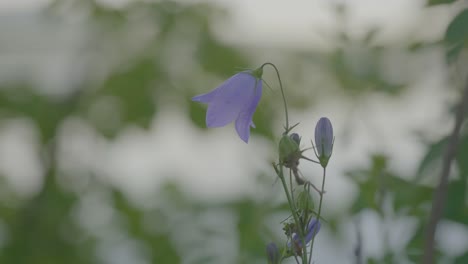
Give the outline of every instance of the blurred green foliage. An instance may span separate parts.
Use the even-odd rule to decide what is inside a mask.
[[[110,8],[91,0],[65,0],[52,3],[43,13],[57,17],[62,9],[85,10],[98,33],[91,42],[95,44],[124,40],[130,16],[142,13],[160,32],[138,51],[118,50],[123,59],[116,64],[102,82],[84,78],[71,93],[59,98],[50,97],[40,93],[32,83],[17,83],[0,88],[0,121],[16,117],[26,117],[33,121],[40,132],[41,150],[45,172],[43,184],[38,193],[26,198],[11,191],[5,181],[0,181],[0,223],[4,230],[0,254],[0,263],[104,263],[99,254],[102,236],[90,233],[80,225],[74,214],[85,194],[77,193],[63,186],[60,180],[68,173],[57,169],[56,137],[62,123],[69,118],[78,116],[88,121],[101,133],[112,140],[126,127],[133,124],[147,129],[161,106],[159,99],[172,94],[184,95],[181,103],[188,103],[188,115],[197,126],[204,127],[204,106],[188,102],[193,90],[180,90],[164,61],[165,55],[169,53],[170,41],[182,26],[197,29],[199,33],[180,37],[195,47],[195,64],[206,73],[223,79],[239,68],[249,67],[251,61],[247,56],[245,50],[225,44],[214,35],[209,22],[210,15],[224,13],[207,4],[185,4],[169,1],[136,1],[121,9]],[[347,174],[359,191],[346,217],[353,217],[366,210],[372,210],[384,219],[390,217],[384,204],[388,200],[395,215],[413,217],[419,224],[407,247],[405,257],[414,262],[418,261],[422,253],[423,234],[434,189],[423,182],[428,171],[437,168],[447,142],[446,137],[427,144],[427,152],[421,161],[417,175],[399,175],[388,167],[389,156],[377,153],[369,158],[369,167],[350,169]],[[171,219],[164,211],[144,209],[129,200],[121,190],[91,177],[91,186],[100,192],[108,194],[116,212],[115,216],[120,231],[143,245],[147,263],[220,263],[224,261],[212,255],[198,243],[192,242],[189,247],[180,248],[176,235],[168,229]],[[190,212],[189,217],[218,208],[225,208],[237,215],[238,251],[237,263],[264,263],[264,246],[271,240],[277,239],[276,234],[266,223],[273,214],[285,213],[286,205],[248,199],[225,203],[201,203],[190,200],[175,185],[167,184],[160,190],[158,199],[167,200],[167,206],[178,212]],[[339,48],[326,55],[319,56],[339,85],[350,98],[372,92],[395,96],[405,89],[404,85],[386,81],[377,67],[382,51],[386,49],[371,44],[375,32],[371,31],[362,41],[352,41],[342,36],[343,47],[354,45],[362,49],[360,60],[354,65],[349,65],[345,48]],[[444,219],[468,226],[467,184],[468,180],[468,134],[466,129],[461,138],[456,164],[457,179],[450,182]],[[449,62],[457,59],[468,44],[468,9],[463,9],[448,26],[444,41]],[[111,98],[119,104],[119,111],[119,121],[116,126],[104,126],[90,116],[88,109],[105,98]],[[273,120],[275,114],[267,103],[261,102],[266,105],[258,110],[255,117],[257,129],[252,132],[262,135],[274,143]],[[398,255],[386,249],[383,259],[368,259],[367,263],[396,263]],[[451,261],[455,263],[468,263],[468,252]],[[190,75],[180,77],[179,84],[191,86]],[[88,72],[99,71],[96,57],[88,67]],[[332,230],[338,232],[336,226],[339,219],[327,219]],[[428,1],[428,5],[449,4],[453,1]],[[218,232],[207,229],[206,235],[218,236]],[[433,43],[417,43],[418,48]],[[106,42],[106,38],[112,35],[117,38]],[[190,261],[185,260],[187,254],[194,256]],[[290,57],[298,55],[291,51]],[[407,46],[410,52],[414,46]]]
[[[433,5],[446,4],[450,4],[456,1],[457,0],[428,0],[428,4],[429,6]]]
[[[464,9],[452,20],[447,29],[445,36],[444,41],[447,47],[447,58],[449,62],[453,61],[453,60],[457,59],[461,51],[468,46],[468,9]]]

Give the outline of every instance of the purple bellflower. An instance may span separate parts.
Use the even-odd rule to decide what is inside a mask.
[[[222,127],[234,121],[236,130],[240,138],[247,143],[250,136],[250,126],[255,127],[252,119],[262,94],[262,83],[261,76],[264,69],[260,68],[256,70],[240,72],[231,77],[209,93],[204,94],[193,97],[192,101],[200,102],[208,104],[206,116],[206,123],[207,127]]]
[[[315,143],[317,151],[317,155],[319,159],[322,166],[326,167],[329,159],[332,153],[334,140],[333,132],[333,128],[331,123],[329,119],[323,116],[318,122],[315,129]]]
[[[321,226],[320,221],[314,218],[312,218],[309,223],[308,225],[307,232],[305,235],[304,240],[305,244],[308,244],[312,239],[319,231]],[[302,246],[302,242],[299,235],[295,233],[293,234],[292,240],[294,244],[300,247]]]

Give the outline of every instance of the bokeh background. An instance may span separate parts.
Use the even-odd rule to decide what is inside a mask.
[[[448,136],[454,124],[454,108],[458,102],[467,74],[468,2],[463,0],[374,1],[370,0],[290,1],[207,0],[191,1],[113,0],[1,0],[0,8],[0,263],[104,263],[108,264],[187,263],[266,263],[265,245],[271,241],[281,244],[285,242],[281,223],[288,215],[285,197],[270,165],[277,155],[277,144],[284,122],[283,108],[275,73],[267,68],[263,77],[272,88],[266,88],[254,119],[256,126],[247,145],[238,138],[232,125],[215,129],[205,129],[205,106],[189,101],[194,95],[207,92],[238,71],[257,67],[266,61],[275,63],[281,73],[289,105],[291,123],[301,122],[296,130],[302,137],[302,147],[309,147],[316,121],[324,115],[332,120],[336,137],[333,157],[329,164],[323,213],[326,220],[315,242],[314,263],[358,263],[357,251],[364,263],[417,263],[422,255],[423,235]],[[468,131],[465,124],[450,178],[447,204],[436,234],[437,263],[468,263]],[[299,167],[305,178],[316,184],[320,182],[321,170],[303,161]]]

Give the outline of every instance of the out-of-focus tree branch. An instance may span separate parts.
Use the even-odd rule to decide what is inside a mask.
[[[463,91],[463,95],[455,116],[455,125],[449,139],[446,152],[443,158],[443,162],[440,180],[433,198],[432,207],[428,225],[427,225],[425,241],[424,252],[421,263],[426,264],[434,263],[434,244],[435,234],[438,223],[442,216],[446,200],[448,184],[448,179],[449,177],[451,164],[456,155],[460,132],[466,110],[468,106],[468,77]]]

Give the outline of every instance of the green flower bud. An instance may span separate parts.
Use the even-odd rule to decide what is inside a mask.
[[[284,164],[288,164],[296,158],[299,153],[300,156],[300,151],[298,143],[288,135],[283,135],[279,143],[279,153],[280,159]]]
[[[312,212],[314,208],[314,205],[313,200],[309,192],[305,190],[304,190],[300,192],[299,193],[296,200],[297,206],[298,209],[301,210],[309,212]]]

